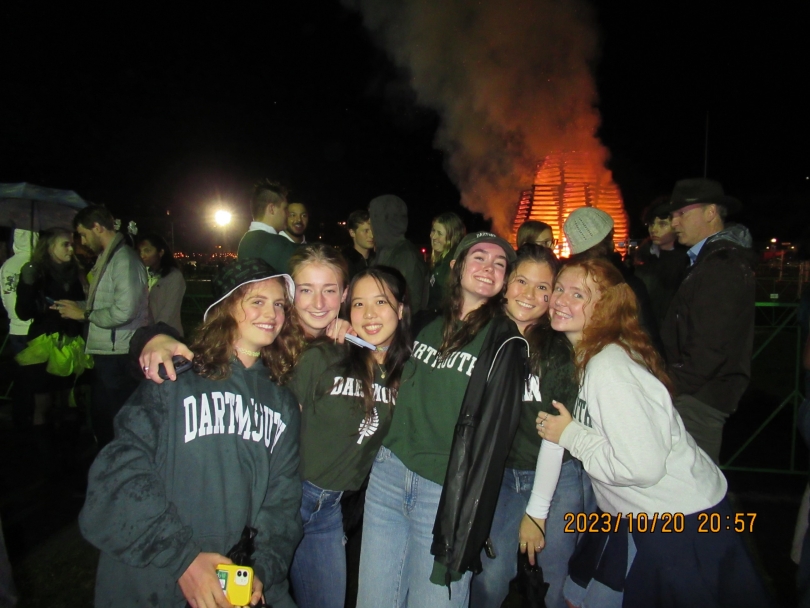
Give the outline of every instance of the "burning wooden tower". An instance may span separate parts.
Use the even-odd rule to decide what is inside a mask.
[[[521,224],[529,220],[538,220],[550,225],[558,242],[555,252],[564,258],[569,255],[569,246],[564,237],[562,226],[570,213],[579,207],[590,206],[607,212],[614,219],[614,242],[617,250],[626,255],[629,235],[629,224],[619,189],[613,181],[611,172],[604,167],[601,157],[588,152],[559,152],[551,154],[539,163],[532,188],[523,192],[518,207],[511,236],[512,243],[516,244],[517,230]]]

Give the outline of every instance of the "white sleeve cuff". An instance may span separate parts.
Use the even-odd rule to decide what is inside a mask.
[[[543,441],[538,457],[534,484],[527,508],[526,513],[535,518],[547,519],[551,502],[559,479],[563,456],[565,451],[563,447],[549,441]]]

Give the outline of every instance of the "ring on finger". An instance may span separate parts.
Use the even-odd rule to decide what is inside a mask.
[[[144,372],[144,373],[148,373],[149,369],[149,366],[143,366],[143,368],[142,368]]]

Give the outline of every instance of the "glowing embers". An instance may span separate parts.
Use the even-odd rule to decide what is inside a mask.
[[[538,166],[532,189],[523,192],[518,207],[512,233],[512,243],[516,242],[517,229],[524,221],[537,220],[550,225],[558,242],[555,252],[564,257],[569,256],[569,246],[563,235],[562,226],[570,213],[579,207],[590,206],[606,211],[614,219],[614,242],[617,250],[623,254],[627,252],[629,225],[620,192],[612,179],[611,172],[604,167],[601,155],[584,152],[557,152],[548,156]]]

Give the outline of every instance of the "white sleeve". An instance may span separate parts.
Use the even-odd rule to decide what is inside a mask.
[[[604,381],[601,394],[592,394],[588,406],[591,416],[598,415],[601,427],[598,431],[573,421],[564,430],[560,437],[560,445],[569,450],[573,456],[581,460],[584,468],[591,478],[608,485],[623,487],[631,486],[648,487],[656,485],[666,473],[666,460],[672,448],[671,426],[667,411],[654,402],[641,386],[635,383]]]
[[[527,508],[526,513],[535,518],[542,519],[547,519],[551,502],[559,479],[564,451],[563,447],[549,441],[543,441],[538,456],[534,483]]]

